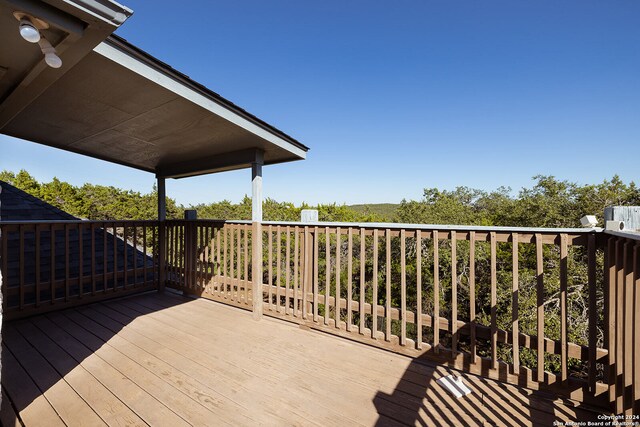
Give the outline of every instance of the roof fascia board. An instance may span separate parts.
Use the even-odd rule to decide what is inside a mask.
[[[134,54],[105,41],[94,48],[95,52],[148,79],[168,90],[219,116],[244,129],[302,159],[306,159],[306,151],[268,131],[226,107],[210,97],[182,82],[178,76],[172,76],[170,70],[158,69],[141,60]]]
[[[63,2],[83,11],[88,14],[115,27],[118,27],[126,21],[133,13],[131,9],[114,1],[108,0],[63,0]]]

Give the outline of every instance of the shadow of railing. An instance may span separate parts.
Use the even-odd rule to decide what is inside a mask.
[[[110,360],[103,348],[113,340],[122,329],[146,314],[164,310],[184,303],[189,300],[178,298],[164,298],[161,303],[151,299],[155,291],[130,298],[113,300],[49,313],[14,321],[7,322],[3,325],[2,344],[2,384],[3,400],[0,420],[5,424],[15,421],[17,413],[23,425],[29,425],[34,421],[40,424],[47,416],[58,417],[53,407],[55,400],[43,397],[50,392],[59,397],[67,392],[76,393],[84,399],[88,397],[95,400],[103,399],[102,405],[108,406],[117,421],[129,425],[145,424],[141,418],[109,391],[108,382],[114,378],[123,378],[122,368],[116,359]],[[81,419],[89,424],[93,421],[100,422],[90,404],[82,407],[88,411],[74,414],[75,420]],[[136,310],[125,307],[129,300],[139,303]],[[132,384],[130,390],[137,388]],[[121,307],[118,311],[113,307]]]
[[[413,359],[405,371],[392,393],[378,392],[373,400],[379,416],[376,426],[387,426],[399,423],[405,425],[449,426],[486,425],[513,426],[553,425],[554,421],[597,421],[598,414],[589,410],[574,406],[572,402],[558,399],[554,396],[542,391],[536,391],[511,385],[451,369],[428,360],[432,356],[427,352],[422,357]],[[436,380],[448,375],[461,376],[466,386],[471,389],[471,393],[458,399]]]

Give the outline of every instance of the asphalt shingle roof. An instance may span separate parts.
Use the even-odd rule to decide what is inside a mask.
[[[114,283],[113,275],[114,267],[119,274],[116,287],[122,287],[124,283],[123,269],[125,248],[128,270],[132,268],[135,260],[138,271],[137,275],[129,274],[128,279],[129,284],[144,282],[143,266],[153,267],[153,259],[139,246],[135,246],[129,238],[126,243],[120,235],[114,236],[109,223],[106,229],[94,225],[93,232],[88,222],[83,228],[81,237],[77,225],[72,223],[66,231],[63,225],[57,225],[53,235],[54,263],[53,273],[51,259],[52,251],[50,222],[64,220],[78,221],[79,219],[5,182],[0,181],[0,223],[10,221],[39,221],[45,224],[40,229],[40,299],[45,302],[51,300],[51,289],[50,285],[52,272],[55,278],[55,298],[64,298],[68,279],[70,297],[77,296],[80,290],[78,280],[81,264],[83,272],[83,293],[89,292],[92,288],[91,275],[93,266],[96,277],[96,291],[104,289],[103,271],[107,273],[108,277],[106,287],[113,289]],[[20,233],[15,230],[7,233],[7,253],[1,256],[6,256],[7,270],[3,278],[6,289],[6,303],[8,308],[15,307],[19,304],[20,268]],[[23,232],[23,282],[25,286],[24,304],[29,304],[35,302],[36,290],[36,234],[33,227],[24,227]],[[152,270],[148,269],[147,280],[151,280]],[[92,258],[92,244],[95,248],[95,253]],[[148,243],[152,236],[148,231]],[[80,257],[80,246],[82,246],[82,257]]]

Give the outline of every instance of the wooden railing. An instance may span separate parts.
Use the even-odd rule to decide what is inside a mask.
[[[602,403],[606,388],[600,364],[606,363],[608,353],[597,334],[604,328],[603,319],[598,316],[598,295],[602,295],[602,281],[597,281],[596,266],[599,257],[596,234],[579,230],[562,231],[514,229],[510,231],[482,228],[414,228],[389,225],[387,229],[357,225],[306,226],[269,224],[265,226],[265,313],[414,357],[426,357],[467,371],[536,389],[556,389],[576,400]],[[570,304],[580,303],[582,319],[570,319]],[[584,323],[578,335],[572,327],[579,320]]]
[[[0,254],[3,282],[2,286],[4,313],[7,319],[17,318],[107,298],[158,288],[157,221],[63,221],[39,222],[0,222]]]
[[[166,277],[166,287],[181,290],[188,294],[195,295],[240,307],[252,309],[252,281],[251,274],[252,235],[251,224],[209,220],[188,221],[184,220],[166,221],[167,248]]]
[[[547,390],[559,395],[627,415],[640,413],[640,241],[634,235],[579,229],[542,229],[335,223],[310,224],[266,222],[262,227],[262,244],[253,256],[254,231],[249,221],[158,221],[2,223],[0,245],[6,318],[14,318],[138,291],[166,287],[254,311],[253,281],[262,282],[262,307],[264,314],[417,358],[429,359],[472,373],[538,390]],[[262,260],[262,278],[253,278],[253,259]]]
[[[389,225],[266,223],[262,226],[263,313],[417,358],[431,359],[465,371],[539,390],[548,390],[565,397],[606,408],[613,401],[617,412],[628,411],[638,402],[638,332],[635,305],[637,300],[638,258],[637,241],[590,230]],[[244,308],[252,308],[252,229],[248,222],[178,221],[168,223],[168,285],[194,294]]]
[[[605,313],[606,321],[605,344],[609,349],[609,362],[605,370],[609,386],[609,400],[612,404],[615,413],[640,416],[640,234],[632,235],[626,233],[607,232],[605,259],[605,278],[607,290],[605,297]],[[637,417],[628,421],[637,421]]]

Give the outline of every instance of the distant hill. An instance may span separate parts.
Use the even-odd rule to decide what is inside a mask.
[[[347,207],[357,212],[362,213],[373,213],[381,216],[387,221],[391,221],[393,218],[400,204],[384,203],[380,203],[378,204],[364,204],[348,205]]]

